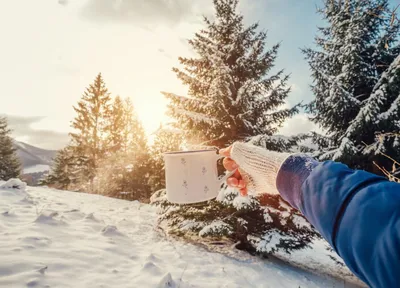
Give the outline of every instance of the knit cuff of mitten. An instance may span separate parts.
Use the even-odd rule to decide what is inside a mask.
[[[238,142],[233,144],[231,152],[231,158],[240,166],[239,170],[248,187],[249,192],[257,194],[265,193],[272,194],[279,194],[291,205],[300,211],[301,197],[301,186],[309,175],[314,167],[319,163],[311,157],[304,154],[293,154],[270,151],[264,148],[245,143]]]
[[[247,185],[247,187],[250,193],[259,194],[263,193],[274,194],[279,194],[276,184],[277,175],[281,165],[291,154],[285,153],[281,153],[267,150],[267,149],[246,143],[237,142],[233,144],[231,151],[231,158],[238,164],[240,172]]]

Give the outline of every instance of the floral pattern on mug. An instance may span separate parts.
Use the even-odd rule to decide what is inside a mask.
[[[209,190],[208,186],[205,186],[204,188],[204,192],[207,193],[209,192]]]
[[[183,182],[182,186],[187,189],[188,189],[188,184],[186,180],[183,180]]]
[[[184,165],[186,165],[187,162],[185,158],[181,158],[181,163]]]
[[[204,176],[207,172],[207,170],[204,166],[202,169],[202,173]]]

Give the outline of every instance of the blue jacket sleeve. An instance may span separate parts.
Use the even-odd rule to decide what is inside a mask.
[[[278,174],[277,187],[284,199],[297,209],[300,210],[343,259],[352,272],[371,287],[400,287],[400,184],[391,182],[382,177],[363,171],[355,171],[342,164],[329,161],[320,164],[311,158],[303,156],[291,156],[283,164]]]

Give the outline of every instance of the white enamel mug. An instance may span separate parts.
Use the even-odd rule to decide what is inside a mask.
[[[201,202],[213,199],[218,195],[221,185],[229,176],[233,175],[234,171],[229,173],[220,179],[218,177],[217,164],[217,160],[224,157],[216,154],[216,150],[194,150],[190,151],[170,152],[164,153],[165,166],[166,184],[167,198],[169,202],[180,204],[188,204]]]

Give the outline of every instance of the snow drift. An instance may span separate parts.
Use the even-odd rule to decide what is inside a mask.
[[[320,276],[274,261],[265,261],[234,249],[229,256],[219,253],[213,253],[194,245],[166,238],[155,229],[157,216],[154,207],[136,202],[131,202],[90,194],[84,194],[37,187],[25,187],[24,183],[15,180],[5,183],[0,181],[0,287],[177,287],[353,287],[329,276]]]

